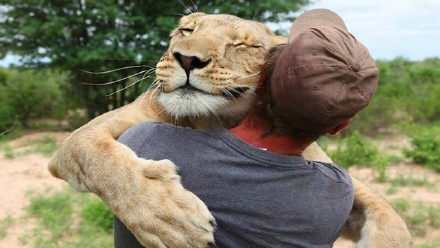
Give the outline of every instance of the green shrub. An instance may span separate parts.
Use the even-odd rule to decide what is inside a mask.
[[[85,224],[86,225],[92,225],[107,232],[111,232],[113,228],[113,220],[114,216],[112,212],[110,212],[107,206],[103,202],[98,199],[94,199],[87,202],[83,207],[81,213],[81,217]]]
[[[8,132],[15,124],[16,122],[15,116],[13,108],[6,104],[4,104],[0,103],[0,134],[4,134]],[[0,92],[0,99],[3,97]],[[1,87],[0,86],[0,91],[2,91]]]
[[[401,213],[406,213],[410,208],[410,204],[408,200],[406,199],[397,199],[393,201],[392,200],[392,204],[395,209]]]
[[[436,58],[415,62],[406,60],[402,58],[397,58],[390,61],[376,61],[380,72],[379,83],[376,94],[370,104],[354,118],[351,127],[345,133],[349,134],[355,130],[357,130],[364,134],[373,135],[381,131],[387,131],[400,125],[413,122],[424,123],[432,123],[440,119],[440,59]]]
[[[33,221],[33,228],[20,237],[21,242],[31,247],[40,248],[50,248],[103,247],[113,247],[112,230],[112,223],[113,217],[99,198],[91,194],[84,194],[75,192],[70,188],[55,191],[49,188],[44,192],[32,192],[30,195],[30,204],[25,208],[29,215],[25,217]]]
[[[74,130],[82,126],[87,123],[89,119],[85,110],[77,109],[72,109],[66,112],[68,113],[63,117],[67,120],[68,124],[68,129],[70,130]]]
[[[418,202],[408,201],[408,199],[396,199],[391,202],[393,206],[401,215],[407,224],[411,233],[415,236],[424,237],[428,231],[433,228],[440,228],[440,207],[432,204],[428,204],[423,202]]]
[[[20,156],[37,153],[37,154],[41,154],[46,156],[50,156],[54,153],[57,148],[57,143],[55,138],[51,134],[47,134],[44,136],[39,138],[27,139],[14,146],[7,143],[0,145],[4,152],[4,157],[8,159],[12,159]]]
[[[42,155],[50,156],[54,153],[57,148],[57,144],[56,140],[52,135],[48,134],[47,134],[40,138],[38,138],[26,140],[21,143],[21,147],[22,146],[31,148],[26,151],[26,152],[44,154]]]
[[[431,123],[440,119],[440,77],[439,82],[435,84],[424,84],[414,85],[414,95],[411,99],[407,99],[404,101],[407,106],[408,112],[412,113],[413,119],[415,122],[422,123]]]
[[[440,127],[436,126],[429,127],[417,125],[415,125],[410,128],[409,136],[411,137],[411,149],[406,149],[405,154],[407,157],[412,158],[414,162],[419,163],[437,171],[440,171]]]
[[[429,241],[426,243],[424,243],[418,246],[418,248],[436,248],[440,247],[440,242],[436,241]]]
[[[36,230],[34,235],[28,234],[32,237],[26,237],[33,239],[35,243],[35,247],[39,248],[54,247],[58,247],[64,235],[71,230],[71,219],[73,212],[73,208],[71,202],[71,195],[60,192],[40,193],[33,193],[31,196],[30,203],[26,208],[27,212],[33,217],[37,218],[38,224],[40,228]],[[39,235],[39,233],[45,233],[45,235]]]
[[[440,60],[438,59],[427,59],[420,62],[412,63],[405,73],[408,75],[408,82],[410,85],[411,92],[407,97],[402,99],[401,105],[405,108],[407,112],[411,114],[413,121],[424,123],[431,123],[440,119]]]
[[[425,177],[415,177],[411,174],[407,176],[400,175],[397,177],[388,180],[388,181],[392,186],[397,187],[395,186],[412,187],[423,187],[428,188],[433,186],[434,184],[427,179],[425,175]]]
[[[389,162],[389,158],[379,152],[379,151],[370,141],[363,137],[361,135],[358,131],[354,131],[350,136],[343,138],[337,146],[336,150],[332,151],[329,153],[334,162],[346,168],[347,168],[353,165],[363,165],[372,166],[374,170],[379,174],[375,178],[380,181],[385,181],[386,177],[386,170]]]
[[[0,220],[0,241],[5,238],[8,234],[8,228],[12,225],[13,225],[14,220],[10,215],[6,215],[8,216],[3,217]]]
[[[8,144],[3,144],[1,148],[2,148],[3,152],[4,152],[3,157],[7,159],[14,159],[16,156],[15,152],[14,154],[14,149]]]
[[[2,123],[0,127],[0,131],[13,125],[16,119],[26,128],[29,124],[29,119],[37,117],[50,117],[55,116],[58,111],[65,109],[66,99],[64,89],[66,86],[69,75],[58,71],[40,70],[34,70],[28,69],[26,70],[9,70],[5,77],[4,81],[0,83],[0,98],[2,102],[0,105],[0,116]]]
[[[10,100],[7,93],[7,86],[6,81],[9,75],[7,71],[3,69],[0,68],[0,123],[0,133],[6,132],[8,130],[12,127],[13,127],[16,121],[14,108],[11,105]]]
[[[345,167],[348,167],[354,165],[363,165],[370,164],[374,161],[377,152],[370,142],[369,142],[361,136],[359,132],[355,131],[354,133],[342,140],[342,142],[338,144],[336,151],[331,152],[331,156],[336,163],[340,164]]]

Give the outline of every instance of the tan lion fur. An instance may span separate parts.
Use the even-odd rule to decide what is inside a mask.
[[[155,161],[140,159],[127,147],[114,140],[132,126],[143,121],[161,121],[194,128],[230,127],[237,124],[253,104],[260,71],[266,53],[271,47],[288,41],[285,37],[276,36],[263,24],[228,15],[208,15],[201,13],[194,13],[181,18],[178,28],[172,32],[168,51],[162,57],[156,68],[157,85],[130,104],[97,117],[71,134],[63,143],[50,162],[49,169],[52,175],[65,180],[77,190],[93,192],[99,196],[136,236],[142,244],[154,247],[207,247],[213,240],[213,218],[204,204],[194,195],[182,187],[173,163],[167,160]],[[343,236],[357,242],[357,247],[394,247],[399,248],[411,246],[411,237],[404,222],[387,201],[371,189],[354,178],[355,200],[352,213],[347,223]],[[189,81],[194,88],[184,88],[187,81],[187,74],[175,57],[179,56],[187,58],[196,57],[204,65],[194,68],[189,74]],[[332,161],[315,142],[304,153],[305,158],[311,160]]]

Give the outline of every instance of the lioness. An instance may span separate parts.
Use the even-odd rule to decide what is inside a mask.
[[[262,24],[229,15],[209,15],[202,13],[194,13],[181,18],[177,29],[172,32],[169,49],[161,58],[156,68],[157,84],[132,103],[98,117],[74,132],[65,140],[50,162],[49,169],[54,176],[64,179],[78,190],[92,192],[100,196],[136,236],[143,245],[155,247],[209,247],[213,242],[214,220],[203,202],[182,187],[173,163],[167,160],[159,161],[145,160],[138,158],[130,149],[114,140],[128,128],[143,121],[160,121],[193,128],[201,128],[230,127],[236,125],[253,104],[260,71],[266,52],[273,46],[287,42],[287,38],[277,36]],[[410,247],[411,238],[404,222],[385,199],[354,178],[355,200],[351,216],[347,223],[344,237],[356,241],[358,247]],[[303,154],[308,160],[332,161],[316,144],[312,144]]]

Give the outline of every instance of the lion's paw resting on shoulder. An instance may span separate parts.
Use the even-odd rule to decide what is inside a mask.
[[[172,32],[169,48],[156,67],[157,83],[155,87],[142,95],[132,103],[98,117],[74,132],[65,140],[50,162],[49,169],[54,176],[64,179],[76,189],[96,193],[137,237],[142,244],[157,247],[208,247],[213,241],[213,219],[206,207],[197,197],[180,185],[180,180],[170,161],[154,161],[140,159],[127,147],[114,140],[131,126],[144,121],[161,121],[194,128],[232,127],[237,124],[253,104],[260,71],[265,55],[271,47],[287,42],[287,38],[275,35],[263,24],[228,15],[208,15],[201,13],[194,13],[181,18],[178,28]],[[355,200],[352,213],[347,223],[344,236],[357,242],[358,247],[410,247],[411,238],[404,222],[385,199],[354,178]],[[313,144],[303,153],[306,158],[312,160],[331,161],[317,144]]]

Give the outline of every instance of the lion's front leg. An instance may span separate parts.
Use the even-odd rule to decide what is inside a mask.
[[[356,242],[358,248],[380,248],[384,247],[389,248],[404,248],[411,247],[412,243],[412,238],[405,223],[398,213],[393,209],[389,202],[372,189],[353,177],[352,179],[354,190],[354,204],[343,233],[342,237]],[[333,162],[315,142],[304,151],[303,155],[306,159],[327,162]]]
[[[174,164],[167,160],[159,161],[151,161],[139,158],[131,149],[115,140],[126,130],[132,126],[143,121],[162,121],[154,112],[142,111],[145,107],[142,100],[147,98],[140,97],[136,102],[98,117],[74,132],[65,141],[50,161],[49,169],[53,175],[66,181],[77,190],[92,192],[99,196],[136,236],[141,243],[149,247],[208,247],[213,244],[213,231],[215,221],[204,203],[192,193],[184,189],[180,183],[180,178],[176,172]]]
[[[94,160],[82,160],[88,166],[82,166],[77,183],[98,196],[106,203],[110,210],[120,218],[144,246],[161,248],[170,247],[180,247],[185,248],[195,247],[206,248],[213,244],[214,240],[213,234],[215,221],[204,203],[192,193],[184,189],[181,183],[174,164],[168,160],[156,161],[147,160],[139,158],[129,147],[117,142],[91,141],[102,153],[94,155]]]
[[[214,241],[213,234],[215,221],[204,203],[192,193],[184,189],[180,182],[180,178],[177,174],[174,164],[167,160],[155,161],[141,159],[128,147],[110,138],[110,134],[101,134],[99,139],[88,139],[88,129],[76,134],[82,138],[76,138],[74,142],[68,140],[67,145],[60,151],[62,152],[83,142],[89,144],[69,154],[70,157],[80,152],[84,153],[79,161],[65,156],[69,153],[59,153],[57,159],[66,159],[70,164],[66,167],[61,167],[61,176],[73,186],[96,194],[108,205],[109,209],[119,217],[133,233],[142,244],[148,247],[189,247],[211,247]],[[102,130],[94,130],[93,134],[106,131]]]
[[[353,208],[345,229],[343,236],[356,242],[358,248],[373,248],[377,247],[398,248],[403,248],[412,247],[412,238],[404,221],[401,217],[385,199],[376,192],[361,182],[352,177],[354,187],[355,197]]]
[[[97,117],[75,131],[64,140],[49,162],[48,168],[52,175],[66,181],[77,190],[82,191],[89,191],[87,185],[91,183],[86,181],[90,172],[106,170],[105,169],[108,160],[117,159],[114,155],[109,153],[107,148],[111,146],[121,146],[116,140],[123,132],[132,126],[143,121],[155,121],[158,117],[153,113],[146,112],[143,107],[142,102],[149,97],[140,96],[135,102]]]

